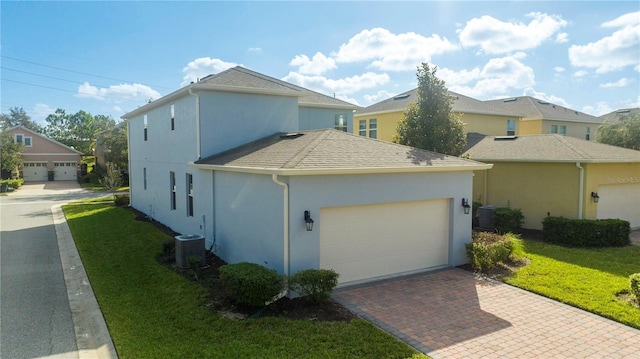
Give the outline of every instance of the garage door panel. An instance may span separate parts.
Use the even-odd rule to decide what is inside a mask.
[[[629,221],[632,228],[636,228],[640,227],[640,184],[616,184],[614,185],[603,185],[598,187],[598,194],[600,199],[597,205],[597,218],[601,219],[608,218],[617,218]]]
[[[77,180],[76,162],[54,162],[54,176],[55,180],[61,181],[72,180]]]
[[[322,208],[320,212],[320,268],[329,268],[339,272],[341,283],[413,271],[433,267],[448,265],[448,244],[449,230],[448,199],[437,200],[391,203],[373,205],[342,207]]]

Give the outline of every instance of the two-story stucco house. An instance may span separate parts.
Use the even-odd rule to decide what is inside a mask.
[[[128,122],[131,205],[180,233],[205,235],[207,247],[229,263],[245,261],[259,263],[286,275],[308,268],[331,268],[339,273],[342,284],[466,263],[464,244],[470,240],[471,220],[465,206],[472,194],[472,173],[491,167],[478,162],[434,153],[352,135],[354,105],[241,67],[235,67],[191,84],[125,115]]]
[[[54,180],[57,181],[76,180],[82,153],[45,136],[22,126],[16,126],[6,130],[14,139],[15,142],[19,142],[24,145],[22,154],[23,166],[19,169],[20,175],[27,182]]]

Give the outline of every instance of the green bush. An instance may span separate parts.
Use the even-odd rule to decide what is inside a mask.
[[[520,209],[513,209],[504,207],[500,207],[495,210],[493,217],[493,224],[494,228],[497,232],[501,234],[510,233],[521,233],[522,225],[524,222],[524,216]]]
[[[630,290],[631,294],[635,296],[636,300],[640,301],[640,273],[634,273],[629,276],[629,280]]]
[[[483,206],[483,204],[479,202],[473,202],[472,205],[472,226],[474,227],[478,227],[479,225],[479,208]]]
[[[236,303],[246,305],[253,307],[261,307],[274,298],[283,289],[284,279],[275,270],[266,268],[258,264],[245,262],[240,263],[224,265],[219,268],[220,277],[228,293]]]
[[[476,270],[481,271],[495,267],[498,263],[507,261],[514,248],[514,244],[512,238],[507,235],[501,235],[490,232],[473,232],[471,242],[466,245],[466,252],[472,266]]]
[[[0,184],[5,184],[9,187],[16,189],[21,187],[24,182],[24,179],[20,178],[16,178],[18,179],[10,179],[0,180]]]
[[[290,289],[295,291],[304,297],[308,296],[314,303],[321,303],[328,300],[332,291],[334,290],[338,283],[339,274],[332,270],[322,269],[306,269],[298,272],[288,279],[288,285]]]
[[[115,195],[115,205],[118,206],[128,206],[130,203],[130,196],[127,194],[117,194],[119,195]]]
[[[543,221],[543,232],[544,240],[550,243],[578,247],[619,247],[627,245],[630,243],[629,237],[631,229],[628,221],[617,219],[603,219],[599,220],[577,219],[571,219],[560,217],[546,217]]]
[[[172,239],[168,239],[163,241],[162,244],[162,252],[161,254],[165,256],[175,255],[175,241],[172,237]]]

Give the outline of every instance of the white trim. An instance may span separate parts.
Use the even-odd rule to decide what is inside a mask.
[[[23,156],[68,156],[80,156],[80,154],[76,153],[35,153],[30,152],[26,153],[22,153]]]
[[[502,162],[517,163],[521,162],[530,163],[573,163],[577,162],[584,163],[640,163],[640,159],[623,159],[619,158],[603,159],[575,159],[553,160],[545,159],[541,158],[535,159],[502,159],[480,158],[471,158],[471,160],[483,162]]]

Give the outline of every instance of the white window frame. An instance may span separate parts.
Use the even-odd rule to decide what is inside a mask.
[[[176,195],[176,178],[175,173],[174,171],[170,171],[170,205],[171,210],[176,210],[177,206]]]
[[[590,141],[590,127],[586,127],[586,134],[585,139],[588,141]]]
[[[147,141],[148,139],[148,131],[147,127],[148,121],[148,117],[145,113],[144,118],[144,141]]]
[[[563,136],[566,136],[566,129],[567,131],[566,125],[562,125],[558,126],[558,133]]]
[[[24,134],[15,134],[14,137],[14,142],[19,143],[23,143],[24,145]]]
[[[507,119],[507,128],[506,135],[509,136],[515,136],[516,132],[516,128],[515,121],[514,119]]]
[[[172,103],[170,107],[171,111],[171,131],[174,131],[175,129],[175,105],[173,104]]]
[[[360,120],[359,121],[359,136],[366,137],[367,133],[367,120],[363,119],[362,119]]]
[[[187,207],[186,209],[188,218],[189,217],[193,217],[194,215],[194,207],[193,186],[193,176],[191,173],[187,173],[186,176],[186,196]]]
[[[345,132],[349,131],[348,130],[348,119],[346,114],[336,114],[335,117],[334,125],[334,129]]]
[[[368,137],[375,139],[377,139],[377,128],[378,130],[377,123],[377,118],[372,118],[374,119],[369,119],[368,126],[369,124],[369,135]]]
[[[550,133],[553,134],[557,134],[558,132],[558,125],[551,125],[550,128]]]
[[[32,147],[32,137],[30,136],[24,136],[23,139],[23,143],[25,147]],[[28,140],[28,145],[27,143]]]

